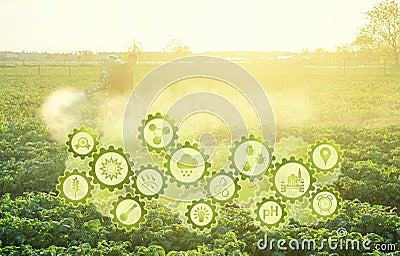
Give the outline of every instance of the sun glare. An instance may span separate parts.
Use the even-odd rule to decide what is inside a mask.
[[[5,0],[0,3],[0,15],[3,21],[0,26],[6,39],[0,41],[0,49],[13,51],[70,52],[78,50],[107,51],[125,51],[133,39],[143,42],[145,51],[162,51],[171,39],[179,38],[195,52],[214,51],[236,51],[240,50],[259,51],[300,51],[304,48],[324,48],[329,50],[352,40],[357,28],[362,25],[364,12],[372,7],[374,0],[356,0],[352,1],[340,0],[329,0],[325,1],[313,0],[298,1],[294,0],[270,1],[259,0],[243,1],[214,0],[192,1],[173,0],[165,1],[158,0],[116,1],[52,1],[48,0],[36,1],[19,1]]]

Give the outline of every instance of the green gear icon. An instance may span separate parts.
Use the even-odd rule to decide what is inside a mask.
[[[251,183],[249,179],[244,179],[246,180],[240,179],[238,177],[238,184],[241,188],[240,187],[239,195],[235,202],[243,207],[249,208],[250,207],[255,203],[255,199],[259,190],[260,190],[260,182],[256,183]]]
[[[255,215],[255,220],[261,227],[274,228],[272,227],[278,228],[281,224],[285,222],[285,219],[287,215],[286,209],[286,205],[279,199],[274,197],[273,195],[268,198],[263,196],[262,200],[256,203],[256,209],[253,211]],[[278,206],[281,210],[279,212]]]
[[[124,191],[114,191],[112,192],[107,189],[105,190],[100,189],[100,185],[95,185],[94,188],[92,199],[91,201],[96,208],[98,212],[102,214],[103,216],[107,216],[111,217],[110,212],[112,209],[112,202],[116,201],[118,197],[119,196],[126,192]]]
[[[133,155],[133,157],[132,161],[133,161],[138,165],[147,165],[148,163],[152,163],[157,165],[162,166],[164,159],[164,152],[158,153],[154,152],[150,152],[145,148],[140,145],[139,144],[139,148],[137,149]]]
[[[140,194],[144,198],[150,199],[153,198],[158,198],[160,194],[163,194],[167,186],[166,182],[167,178],[164,172],[160,170],[158,166],[149,164],[146,166],[142,165],[139,169],[134,171],[135,175],[132,177],[133,185],[134,190],[135,189],[136,193]]]
[[[212,204],[210,200],[206,200],[202,199],[202,200],[193,201],[190,205],[187,206],[187,212],[184,214],[187,218],[187,223],[190,224],[193,230],[198,230],[202,231],[206,229],[211,229],[212,226],[216,224],[216,220],[217,216],[216,206]]]
[[[124,184],[129,184],[129,180],[133,173],[131,167],[134,164],[128,160],[129,156],[125,154],[122,148],[114,149],[116,148],[112,145],[107,148],[100,148],[100,152],[93,156],[93,161],[89,162],[90,169],[89,173],[93,178],[93,183],[99,184],[101,189],[108,189],[113,192],[116,189],[123,189]]]
[[[98,136],[91,128],[87,128],[83,126],[79,128],[74,128],[72,132],[68,136],[68,140],[66,141],[67,151],[68,152],[72,153],[74,157],[80,157],[82,160],[86,157],[90,157],[96,152],[99,145]]]
[[[138,229],[143,222],[145,221],[147,213],[146,206],[145,202],[140,200],[138,196],[133,196],[129,193],[124,196],[119,196],[117,200],[112,203],[113,207],[111,211],[112,217],[112,222],[116,224],[118,229],[124,229],[129,232],[133,229]]]
[[[59,192],[59,196],[66,202],[76,206],[80,204],[86,204],[88,199],[92,197],[92,194],[94,187],[92,183],[92,178],[88,176],[85,171],[78,171],[78,169],[75,169],[72,171],[65,170],[64,175],[58,178],[58,183],[55,189]]]
[[[276,194],[281,197],[285,201],[289,201],[293,203],[296,201],[302,202],[303,198],[308,196],[310,192],[314,189],[314,183],[316,182],[316,178],[314,177],[315,171],[311,169],[309,164],[303,162],[303,159],[295,159],[295,157],[292,157],[288,160],[283,158],[281,163],[276,163],[275,167],[272,171],[272,176],[270,177],[271,187],[272,190],[276,191]],[[288,171],[291,174],[287,174]],[[279,187],[277,184],[278,181]]]
[[[204,199],[207,198],[206,184],[206,180],[201,180],[196,187],[191,187],[187,189],[185,188],[178,188],[174,190],[179,193],[177,193],[177,199],[175,200],[181,201],[190,202],[194,200]]]
[[[307,153],[309,154],[309,158],[313,168],[324,173],[332,172],[338,169],[340,165],[343,160],[343,153],[340,149],[340,145],[336,144],[333,140],[322,139],[317,141],[311,146],[311,150]]]
[[[240,174],[242,179],[249,178],[252,182],[256,180],[260,180],[263,176],[265,172],[269,169],[271,162],[275,159],[273,155],[273,148],[269,147],[267,142],[262,141],[261,137],[255,137],[253,134],[248,137],[241,137],[240,141],[234,141],[234,147],[230,149],[231,153],[229,157],[231,163],[230,167],[237,172],[238,176]],[[257,146],[255,145],[261,146],[261,150],[257,150]]]
[[[177,132],[178,128],[173,124],[176,122],[167,115],[163,115],[158,112],[154,115],[149,114],[147,118],[142,121],[142,125],[138,128],[139,132],[139,136],[138,137],[141,141],[143,146],[147,148],[150,151],[154,151],[158,153],[162,151],[166,152],[170,147],[174,146],[175,142],[178,138]],[[163,142],[165,138],[166,142]]]
[[[204,150],[199,148],[199,144],[195,143],[191,146],[190,142],[186,142],[183,145],[179,143],[175,148],[171,149],[170,153],[165,155],[165,162],[164,166],[167,170],[167,174],[168,174],[172,182],[176,182],[178,187],[184,186],[185,188],[194,187],[198,186],[198,182],[204,180],[209,174],[208,169],[212,166],[208,161],[208,156],[204,154]]]
[[[309,206],[312,212],[317,218],[326,219],[334,219],[337,214],[338,214],[341,207],[341,202],[342,200],[338,191],[331,187],[324,186],[317,189],[311,194],[311,198],[309,198]]]
[[[225,204],[223,203],[231,203],[234,199],[239,197],[239,192],[241,187],[238,183],[238,178],[234,176],[234,173],[226,171],[222,169],[218,172],[214,172],[207,180],[206,186],[207,196],[210,197],[213,203]]]
[[[274,154],[275,158],[276,157],[275,161],[280,161],[284,158],[288,156],[293,156],[297,158],[307,159],[308,155],[309,145],[303,141],[304,140],[300,137],[288,136],[290,137],[284,137],[280,138],[279,142],[275,143]]]

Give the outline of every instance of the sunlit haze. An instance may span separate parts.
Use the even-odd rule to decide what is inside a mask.
[[[96,52],[109,51],[125,51],[133,39],[142,42],[145,51],[162,51],[171,39],[179,37],[184,45],[189,45],[192,52],[248,50],[253,51],[301,51],[304,47],[309,49],[322,48],[329,50],[352,41],[357,31],[365,22],[364,13],[373,6],[374,0],[282,0],[278,1],[266,0],[196,0],[134,0],[103,1],[95,0],[62,0],[58,1],[50,0],[1,0],[0,5],[0,30],[2,34],[0,42],[0,51],[72,52],[78,50],[91,50]]]

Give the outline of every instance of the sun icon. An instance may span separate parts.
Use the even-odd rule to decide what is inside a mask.
[[[100,167],[100,170],[102,170],[102,175],[105,175],[105,179],[109,179],[108,178],[112,181],[115,177],[117,180],[119,175],[122,175],[121,170],[123,170],[123,168],[121,166],[122,163],[117,160],[111,157],[108,159],[106,158],[104,162],[101,162],[102,167]]]

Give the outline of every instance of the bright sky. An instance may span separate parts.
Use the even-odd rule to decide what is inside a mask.
[[[243,50],[278,51],[301,51],[304,47],[309,49],[322,48],[329,50],[353,40],[357,31],[365,22],[364,13],[372,7],[376,0],[132,0],[56,0],[1,0],[0,5],[0,51],[72,52],[76,50],[109,51],[125,51],[133,39],[143,42],[144,50],[151,51],[161,51],[172,38],[180,38],[184,44],[188,44],[193,52]]]

